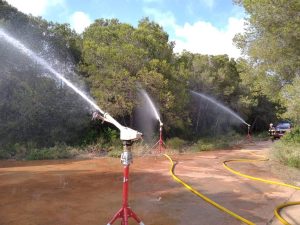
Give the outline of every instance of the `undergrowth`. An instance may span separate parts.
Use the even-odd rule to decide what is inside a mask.
[[[172,138],[168,140],[167,140],[166,144],[168,149],[172,149],[177,150],[180,152],[186,151],[187,152],[195,152],[212,150],[217,149],[228,149],[233,147],[240,143],[241,140],[245,138],[245,137],[233,132],[226,135],[222,135],[214,137],[204,137],[200,138],[196,141],[192,142],[188,142],[183,140],[179,138]]]
[[[290,132],[286,134],[278,141],[273,145],[273,148],[272,155],[281,162],[286,165],[293,167],[300,168],[300,127],[296,127],[298,128],[295,128]]]
[[[95,143],[84,146],[71,147],[63,143],[58,143],[51,147],[39,148],[32,144],[23,145],[21,144],[16,144],[12,146],[7,150],[0,151],[0,159],[4,159],[11,158],[15,159],[38,160],[63,159],[78,157],[87,157],[87,158],[95,156],[107,156],[116,158],[120,158],[123,150],[121,141],[115,133],[111,132],[109,140],[103,137],[99,137]],[[246,137],[233,132],[222,136],[210,137],[203,137],[193,141],[189,141],[176,137],[166,140],[166,145],[167,151],[182,152],[195,152],[212,150],[217,149],[228,149],[233,147],[240,143]],[[140,156],[155,153],[151,144],[150,146],[143,142],[135,142],[132,148],[132,152],[136,155]]]
[[[75,155],[79,154],[79,150],[74,148],[69,147],[64,144],[58,144],[54,146],[49,148],[35,149],[33,149],[29,150],[29,151],[25,158],[28,160],[44,160],[61,159],[65,159],[74,157]]]

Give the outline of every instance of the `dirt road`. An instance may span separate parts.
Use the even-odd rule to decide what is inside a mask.
[[[0,161],[0,225],[105,225],[121,206],[122,184],[122,167],[118,159],[108,158],[101,158],[89,160],[35,161],[26,162]],[[238,158],[254,158],[267,155],[271,142],[261,142],[247,146],[244,149],[203,152],[195,154],[173,155],[173,159],[179,162],[176,168],[175,173],[186,182],[215,201],[240,215],[257,224],[276,224],[273,214],[273,210],[277,205],[285,202],[290,198],[300,198],[300,194],[288,188],[265,184],[245,179],[230,173],[222,167],[222,162],[227,159]],[[158,157],[144,157],[136,158],[131,166],[129,199],[131,208],[140,216],[146,225],[236,225],[242,223],[216,209],[194,195],[173,180],[169,174],[169,161],[163,156]],[[300,178],[299,171],[286,168],[273,161],[237,164],[236,162],[232,167],[245,173],[264,178],[292,182],[300,186]],[[300,208],[296,205],[289,216],[293,224],[300,224],[300,218],[293,218],[294,215],[300,214]],[[133,222],[129,224],[137,224]]]

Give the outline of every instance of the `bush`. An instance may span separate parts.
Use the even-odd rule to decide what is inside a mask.
[[[123,151],[121,147],[120,145],[120,147],[111,149],[108,153],[108,155],[109,157],[120,158],[121,155]]]
[[[241,136],[235,133],[227,133],[229,134],[215,137],[203,138],[199,140],[189,148],[191,149],[189,150],[197,152],[200,151],[204,151],[218,149],[227,149],[232,147],[236,145],[242,138]]]
[[[290,132],[284,135],[279,141],[274,144],[273,149],[272,155],[281,162],[286,165],[293,167],[300,168],[300,128],[298,127],[296,128],[295,128]]]
[[[299,143],[300,145],[300,127],[296,127],[291,130],[291,131],[287,133],[281,138],[283,142],[288,143]]]
[[[253,135],[253,138],[258,141],[266,141],[270,139],[270,136],[268,132],[263,132]]]
[[[286,165],[293,167],[300,168],[300,143],[287,143],[281,140],[274,144],[273,149],[272,155],[281,162]]]
[[[76,153],[72,150],[74,149],[69,148],[64,144],[56,144],[54,147],[38,149],[34,149],[30,150],[26,157],[27,160],[36,160],[63,159],[74,157]]]
[[[178,150],[182,150],[186,144],[186,140],[185,142],[184,140],[177,137],[173,137],[175,138],[168,139],[166,143],[166,146],[169,148]]]
[[[215,144],[206,140],[199,140],[189,148],[191,149],[189,150],[196,152],[201,151],[205,151],[215,149]]]
[[[9,151],[8,151],[4,148],[3,147],[0,151],[0,159],[7,159],[11,158],[11,155]]]

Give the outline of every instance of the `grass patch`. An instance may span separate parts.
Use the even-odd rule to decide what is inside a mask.
[[[289,166],[293,167],[300,168],[300,143],[287,143],[283,141],[279,140],[273,146],[273,148],[272,155],[278,160],[282,163]]]
[[[123,151],[121,146],[115,148],[111,148],[107,155],[110,157],[119,158],[120,158],[121,155]]]
[[[273,145],[273,148],[272,155],[283,164],[293,167],[300,168],[300,127],[296,127],[298,128],[295,128],[290,132],[286,134],[278,141]]]
[[[253,139],[256,141],[266,141],[270,139],[270,136],[268,132],[260,132],[262,133],[255,134],[253,135]]]
[[[11,158],[11,154],[9,153],[10,152],[5,149],[1,149],[0,152],[0,159],[7,159]]]
[[[36,149],[29,150],[25,158],[28,160],[47,160],[60,159],[64,159],[71,158],[78,154],[80,150],[75,149],[67,146],[63,144],[58,144],[53,147],[48,148]]]
[[[234,133],[233,133],[225,136],[209,137],[199,139],[198,141],[191,146],[190,147],[188,150],[195,152],[212,150],[217,149],[227,149],[231,148],[239,143],[244,137],[241,136],[241,135]]]
[[[166,144],[167,148],[178,150],[182,150],[185,146],[187,143],[186,141],[177,137],[173,137],[175,138],[171,138],[166,141]]]

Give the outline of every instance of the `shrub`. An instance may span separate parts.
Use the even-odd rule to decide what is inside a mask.
[[[119,148],[112,148],[108,153],[108,155],[109,157],[120,158],[121,155],[123,151],[121,147],[117,147]]]
[[[287,143],[281,140],[277,142],[276,142],[273,147],[272,155],[281,162],[286,165],[293,167],[300,168],[300,143]]]
[[[200,151],[204,151],[216,149],[227,149],[234,146],[239,143],[239,142],[243,137],[237,134],[232,132],[233,133],[229,133],[226,135],[218,136],[216,137],[202,138],[190,147],[190,150],[193,151],[197,152]]]
[[[270,136],[268,132],[263,132],[253,135],[254,139],[258,141],[266,141],[270,139]]]
[[[73,150],[73,155],[71,152],[72,149],[67,147],[65,144],[56,144],[54,147],[38,149],[34,149],[30,150],[26,157],[27,160],[33,160],[60,159],[64,159],[73,157],[74,155],[75,154]]]
[[[279,141],[274,144],[272,154],[274,157],[284,164],[293,167],[300,168],[300,128],[298,127],[296,128],[295,128],[290,132],[284,135]]]
[[[196,143],[191,146],[190,150],[196,152],[201,151],[205,151],[215,149],[215,145],[214,144],[209,142],[206,140],[198,140]]]
[[[286,143],[300,143],[300,127],[296,127],[291,130],[291,131],[287,133],[282,137],[282,141]]]
[[[0,159],[9,159],[11,156],[10,152],[6,149],[4,148],[3,147],[0,151]]]
[[[175,138],[168,139],[166,143],[166,146],[169,148],[178,150],[182,150],[186,144],[186,141],[183,140],[177,137],[173,137]]]

